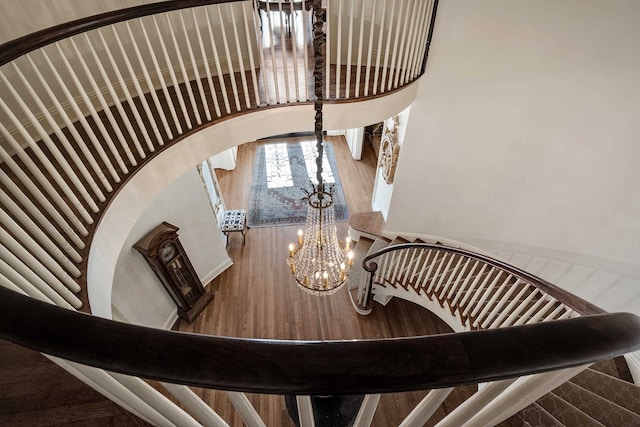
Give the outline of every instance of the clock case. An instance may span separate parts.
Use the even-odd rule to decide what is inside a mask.
[[[164,221],[132,246],[140,252],[162,283],[178,307],[178,316],[191,323],[213,298],[212,294],[205,290],[178,238],[178,233],[179,228]]]

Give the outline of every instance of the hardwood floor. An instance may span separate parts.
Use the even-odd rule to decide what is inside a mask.
[[[370,316],[359,316],[352,307],[345,287],[334,295],[322,297],[310,295],[298,288],[291,276],[285,262],[288,243],[295,237],[298,226],[251,228],[247,234],[246,245],[242,244],[241,236],[231,235],[228,250],[234,264],[208,286],[215,291],[215,298],[192,325],[180,320],[176,328],[182,331],[217,335],[258,338],[315,340],[344,339],[374,339],[450,332],[448,326],[424,309],[406,301],[393,300],[385,307],[377,305]],[[362,161],[353,161],[343,137],[328,137],[327,142],[333,145],[338,167],[338,172],[351,213],[371,210],[370,206],[376,167],[376,159],[371,147],[365,147]],[[218,171],[219,182],[227,208],[247,209],[253,170],[253,161],[258,144],[274,143],[271,140],[241,145],[238,151],[238,167],[233,171]],[[374,421],[375,426],[397,425],[427,392],[384,394]],[[269,426],[288,426],[293,424],[286,412],[283,396],[249,395],[250,400]],[[201,389],[196,392],[232,425],[241,426],[242,422],[223,393]],[[339,237],[346,236],[347,223],[339,223]],[[301,138],[293,138],[286,141],[293,143]],[[446,404],[454,405],[457,397]]]

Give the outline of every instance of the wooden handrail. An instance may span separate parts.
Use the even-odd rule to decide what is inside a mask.
[[[190,334],[137,326],[116,322],[53,306],[0,287],[0,338],[44,353],[107,370],[163,381],[216,389],[279,394],[339,394],[372,393],[430,389],[504,379],[587,364],[640,349],[640,317],[629,313],[610,313],[521,326],[452,334],[376,340],[324,341],[294,341],[247,339]]]
[[[0,47],[0,66],[10,62],[25,54],[60,40],[88,31],[117,23],[150,15],[177,10],[214,4],[239,2],[244,0],[170,0],[122,9],[95,15],[64,23],[35,32],[4,43]]]
[[[373,275],[377,269],[377,263],[373,260],[386,253],[394,251],[417,248],[440,250],[454,253],[468,257],[488,264],[501,269],[535,286],[542,291],[558,300],[582,315],[590,315],[607,313],[606,311],[595,305],[530,273],[496,259],[464,249],[434,244],[420,243],[407,243],[388,246],[367,256],[361,261],[364,269]]]

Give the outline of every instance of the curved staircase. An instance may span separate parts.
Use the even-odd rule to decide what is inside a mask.
[[[440,243],[429,245],[419,239],[410,242],[402,237],[391,239],[383,237],[372,238],[361,236],[354,249],[354,266],[350,275],[348,289],[355,310],[364,316],[372,311],[372,300],[385,305],[394,297],[402,298],[421,305],[437,314],[445,314],[444,319],[457,331],[502,327],[579,316],[579,312],[564,304],[560,293],[553,296],[513,272],[502,271],[497,261],[492,265],[463,253],[451,251]],[[633,383],[624,359],[619,358],[598,362],[538,399],[533,403],[501,424],[505,426],[640,426],[640,388]],[[367,261],[377,263],[373,273],[366,270]]]

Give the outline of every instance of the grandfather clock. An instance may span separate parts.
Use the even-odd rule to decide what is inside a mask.
[[[133,247],[139,251],[144,257],[171,296],[178,307],[178,315],[191,323],[213,297],[212,294],[206,291],[200,281],[178,238],[177,232],[179,228],[164,221],[136,243]]]

